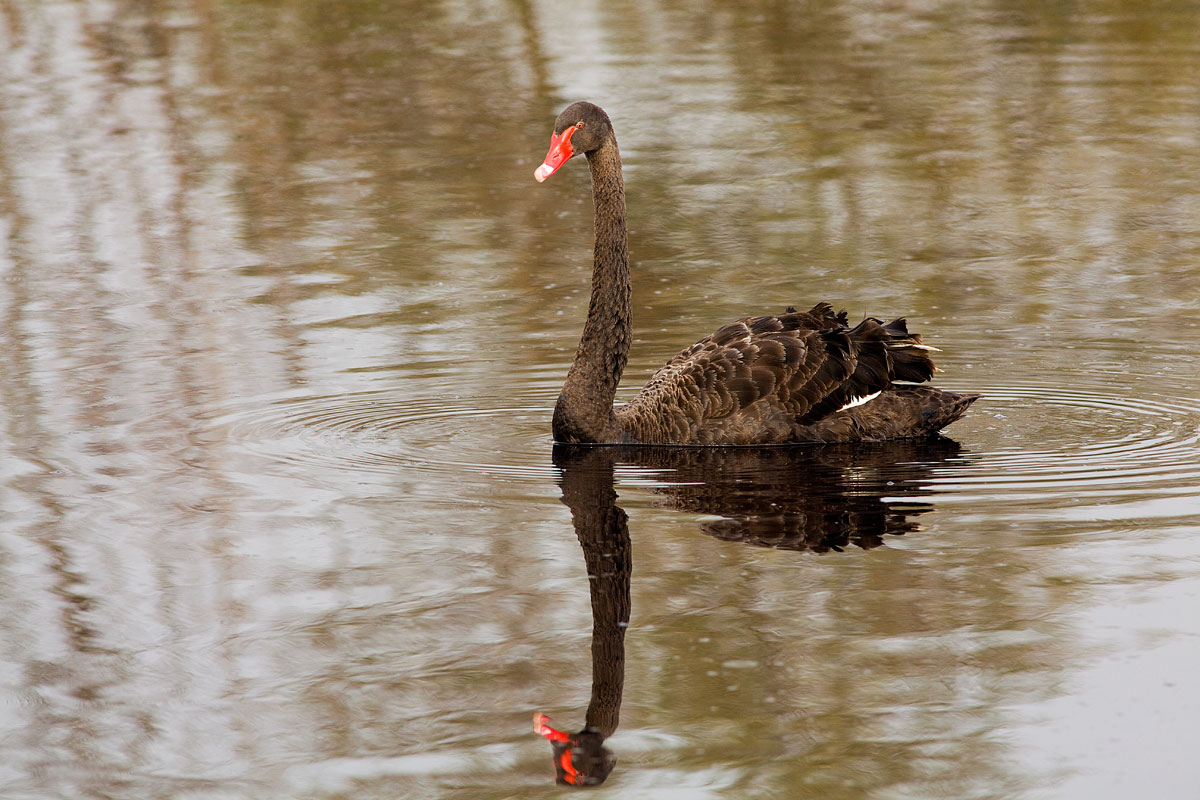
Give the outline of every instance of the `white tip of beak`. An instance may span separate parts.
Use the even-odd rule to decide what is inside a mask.
[[[539,183],[542,182],[554,172],[554,168],[546,164],[543,164],[535,170],[534,175],[535,178]]]

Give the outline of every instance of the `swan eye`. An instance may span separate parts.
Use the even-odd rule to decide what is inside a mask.
[[[577,129],[581,129],[584,125],[584,124],[581,120],[579,123],[578,121],[574,127]]]

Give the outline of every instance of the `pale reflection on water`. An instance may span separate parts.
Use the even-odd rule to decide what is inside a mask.
[[[536,709],[577,730],[590,692],[591,592],[548,437],[549,413],[585,313],[590,223],[586,171],[570,165],[545,187],[529,180],[559,108],[580,97],[605,105],[618,127],[629,187],[636,337],[625,393],[677,349],[737,316],[825,299],[859,314],[904,314],[942,352],[940,384],[987,395],[953,431],[955,450],[885,458],[827,453],[750,465],[712,453],[700,464],[617,457],[596,487],[626,511],[633,558],[619,728],[608,743],[620,761],[600,794],[750,797],[1187,797],[1200,780],[1194,761],[1200,518],[1200,326],[1199,33],[1195,3],[773,4],[593,3],[563,16],[561,4],[382,4],[9,1],[0,10],[0,781],[3,797],[538,797],[556,793],[546,745],[528,730]],[[798,533],[816,522],[847,552],[804,553]],[[808,481],[782,504],[772,493],[802,466]],[[852,531],[883,527],[869,549],[854,548]]]

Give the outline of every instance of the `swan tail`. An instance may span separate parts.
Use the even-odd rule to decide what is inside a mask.
[[[875,400],[824,420],[820,424],[851,440],[870,441],[936,436],[941,431],[962,417],[971,405],[981,395],[945,391],[929,386],[894,386],[882,392]]]

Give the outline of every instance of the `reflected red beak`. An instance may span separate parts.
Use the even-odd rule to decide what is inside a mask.
[[[533,726],[534,732],[552,742],[566,742],[569,738],[569,734],[564,731],[560,731],[553,728],[548,724],[550,717],[540,712],[536,712],[533,717]]]
[[[574,150],[570,142],[572,136],[582,125],[578,124],[567,128],[560,134],[552,134],[550,147],[543,164],[535,170],[534,176],[537,181],[541,182],[554,173],[575,154]]]

